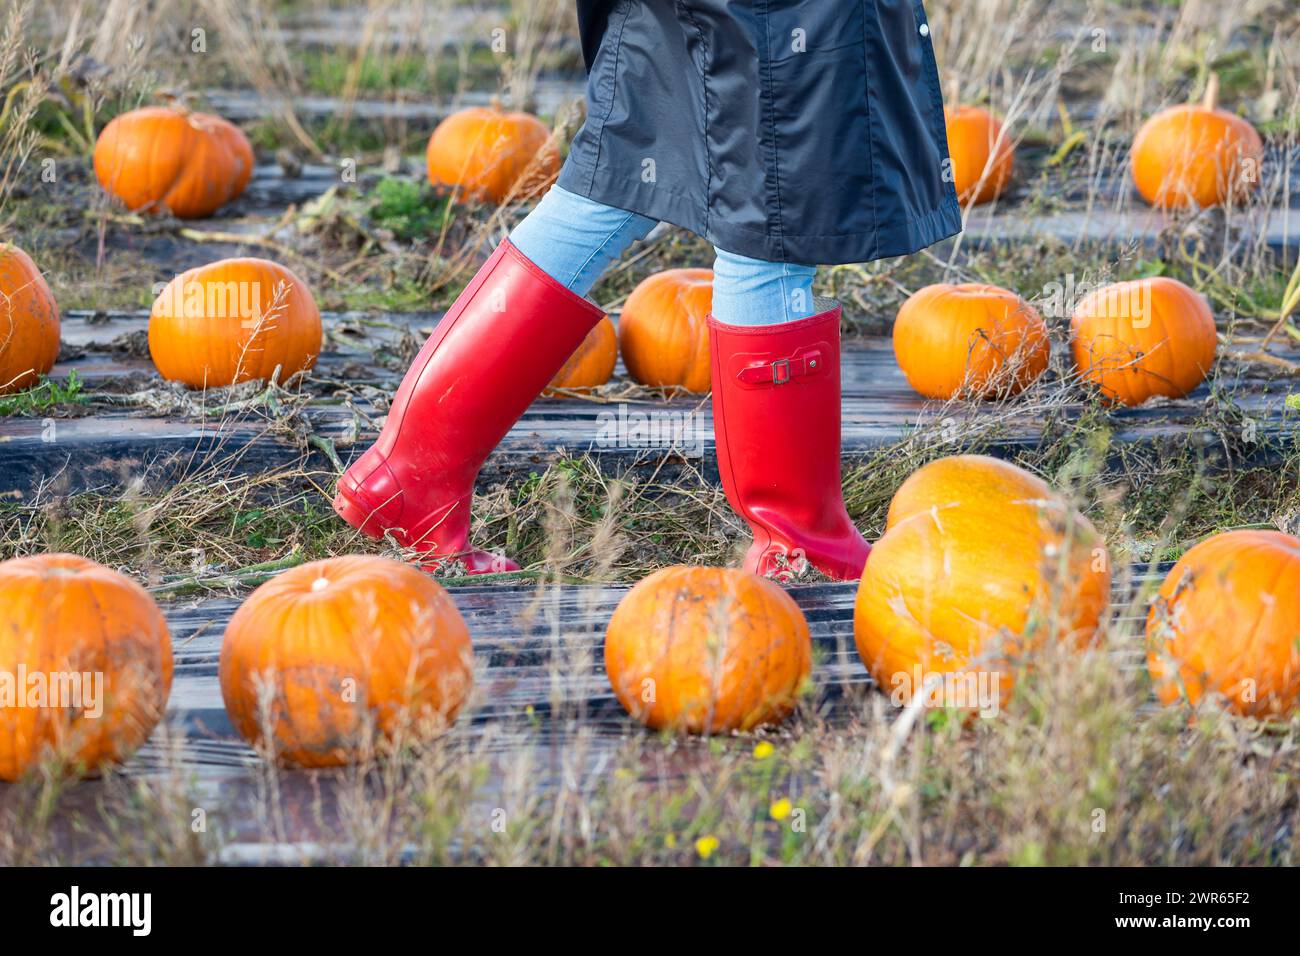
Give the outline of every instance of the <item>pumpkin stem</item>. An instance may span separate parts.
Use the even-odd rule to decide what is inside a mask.
[[[493,111],[499,112],[503,110],[503,103],[500,96],[495,94],[490,98],[489,105]]]
[[[1202,101],[1202,105],[1204,109],[1214,111],[1217,107],[1219,92],[1219,79],[1217,73],[1211,72],[1208,78]]]
[[[166,106],[174,110],[184,116],[188,116],[192,111],[181,95],[167,90],[157,92],[157,98]]]

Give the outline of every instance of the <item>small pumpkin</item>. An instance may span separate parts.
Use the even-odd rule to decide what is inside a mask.
[[[57,306],[47,283],[33,261],[24,251],[9,243],[0,242],[0,395],[27,388],[54,367],[60,348],[60,320]]]
[[[1217,340],[1214,318],[1205,299],[1183,283],[1165,276],[1116,283],[1094,290],[1078,302],[1071,321],[1072,355],[1079,378],[1096,386],[1106,400],[1136,407],[1153,396],[1182,397],[1194,390],[1206,377],[1214,362]]]
[[[774,582],[737,569],[675,566],[662,569],[639,581],[620,602],[608,625],[604,652],[606,671],[616,698],[632,716],[648,727],[702,733],[741,731],[781,721],[791,713],[812,669],[811,639],[806,618],[791,597]]]
[[[1096,531],[1041,479],[1012,464],[981,455],[960,455],[937,459],[906,478],[890,502],[885,533],[873,547],[862,576],[855,604],[854,633],[860,657],[880,687],[905,703],[931,679],[949,674],[971,675],[1004,696],[1012,691],[1012,669],[1052,631],[1065,642],[1084,645],[1094,637],[1109,603],[1109,559]]]
[[[1231,201],[1243,201],[1258,182],[1264,143],[1249,121],[1217,107],[1218,80],[1212,76],[1201,104],[1182,104],[1158,112],[1143,124],[1133,142],[1130,165],[1137,190],[1149,204],[1163,208],[1211,207]]]
[[[590,389],[603,385],[612,377],[618,359],[618,335],[612,320],[606,315],[592,329],[556,375],[547,390],[548,395],[557,389],[575,390]]]
[[[901,306],[892,332],[896,358],[910,385],[925,397],[945,400],[961,393],[982,399],[1018,393],[1046,369],[1050,352],[1047,327],[1038,311],[1014,293],[996,286],[968,283],[931,285],[917,291]]]
[[[254,167],[254,154],[247,138],[237,126],[218,116],[167,106],[136,109],[116,117],[100,132],[92,160],[99,183],[109,193],[121,199],[130,210],[166,208],[179,219],[208,217],[224,204],[241,195],[248,183]]]
[[[680,387],[695,393],[708,393],[711,379],[708,318],[712,304],[713,274],[711,270],[699,268],[679,268],[662,271],[648,277],[638,284],[626,301],[619,319],[619,347],[630,376],[640,384],[659,387]]]
[[[92,775],[108,764],[121,764],[146,740],[164,714],[172,678],[172,651],[167,623],[153,598],[138,584],[118,572],[76,555],[48,554],[0,562],[0,780],[14,781],[49,758],[69,769]]]
[[[305,767],[334,766],[356,761],[366,750],[371,732],[391,740],[398,732],[426,740],[446,730],[467,698],[472,686],[472,650],[467,626],[444,587],[410,565],[375,556],[345,556],[305,564],[278,575],[254,591],[228,622],[218,666],[222,695],[233,725],[243,738],[274,753],[279,760]]]
[[[523,200],[534,198],[546,190],[557,178],[560,166],[560,152],[547,127],[535,117],[527,113],[506,111],[496,104],[488,107],[467,108],[451,114],[436,127],[427,145],[426,158],[429,181],[436,187],[457,188],[466,199],[489,200],[499,205],[508,199]]]
[[[985,109],[973,106],[957,105],[945,108],[945,119],[952,176],[959,201],[963,206],[987,203],[1001,195],[1010,181],[1014,170],[1014,145],[998,119]]]
[[[223,260],[183,272],[166,286],[153,305],[147,334],[152,358],[163,377],[196,388],[227,386],[251,380],[268,380],[278,370],[281,384],[297,373],[313,368],[322,346],[322,327],[319,312],[309,288],[295,273],[280,264],[260,258],[239,258]]]
[[[1232,711],[1247,716],[1285,718],[1296,712],[1300,699],[1300,539],[1275,530],[1236,530],[1209,537],[1186,552],[1165,578],[1147,618],[1148,668],[1159,699],[1168,706],[1184,699],[1194,707],[1206,693],[1221,694]]]

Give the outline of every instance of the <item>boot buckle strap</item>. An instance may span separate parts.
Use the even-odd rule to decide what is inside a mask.
[[[802,378],[821,373],[825,368],[824,353],[822,348],[815,346],[798,350],[790,356],[773,360],[769,359],[751,361],[743,365],[737,374],[737,378],[741,383],[751,386],[776,385],[785,385],[797,378]]]

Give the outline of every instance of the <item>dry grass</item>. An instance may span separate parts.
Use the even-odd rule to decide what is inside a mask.
[[[1134,666],[1131,635],[1116,627],[1109,645],[1080,654],[1049,645],[1019,677],[1014,697],[995,718],[966,723],[948,711],[895,713],[883,694],[849,689],[829,721],[810,703],[785,728],[769,735],[709,740],[665,738],[630,729],[619,732],[580,716],[548,717],[545,733],[535,721],[498,721],[426,745],[408,741],[356,767],[336,772],[288,772],[262,760],[251,769],[258,785],[236,817],[191,777],[179,753],[168,758],[165,741],[155,775],[70,786],[45,777],[8,790],[0,804],[0,861],[7,865],[54,862],[180,863],[248,860],[250,842],[272,844],[278,861],[389,864],[615,865],[732,864],[1293,865],[1297,859],[1297,726],[1272,730],[1205,709],[1189,721],[1185,713],[1148,709],[1145,672]],[[558,681],[574,673],[556,659]]]

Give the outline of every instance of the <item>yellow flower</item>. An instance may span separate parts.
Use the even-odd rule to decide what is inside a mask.
[[[753,752],[753,757],[757,760],[764,760],[772,756],[775,751],[774,747],[770,742],[762,741],[755,746]]]
[[[705,836],[698,838],[695,842],[695,848],[697,853],[702,860],[708,860],[719,847],[720,842],[715,836]]]
[[[615,769],[614,773],[615,779],[624,780],[630,779],[634,776],[630,769],[621,767]]]
[[[677,839],[675,834],[669,833],[664,838],[664,844],[667,849],[674,849],[677,845]]]
[[[771,804],[769,811],[771,818],[778,821],[784,819],[789,816],[793,808],[791,801],[787,798],[783,798]]]

